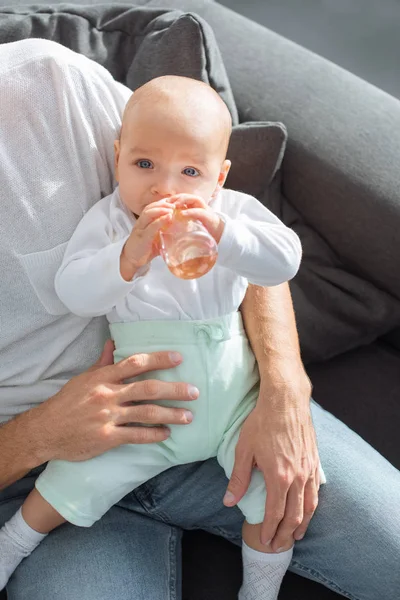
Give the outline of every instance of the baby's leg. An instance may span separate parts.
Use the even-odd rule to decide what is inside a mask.
[[[30,494],[21,508],[0,530],[0,590],[5,587],[10,577],[22,560],[31,554],[31,552],[35,549],[51,530],[65,522],[65,519],[34,489]]]
[[[289,566],[293,552],[293,547],[288,546],[278,553],[272,552],[270,546],[261,544],[260,538],[262,522],[264,518],[266,499],[266,491],[264,478],[261,472],[257,470],[253,470],[251,481],[247,492],[238,505],[246,518],[242,532],[243,583],[239,595],[239,600],[277,600],[283,577]],[[218,451],[218,461],[229,479],[233,469],[236,445],[240,434],[240,426],[236,423],[233,428],[226,433]]]
[[[128,493],[149,479],[173,465],[167,456],[168,450],[161,444],[149,444],[147,445],[124,445],[89,460],[72,462],[56,460],[50,461],[35,483],[35,490],[30,494],[22,508],[0,531],[0,589],[4,587],[12,573],[24,557],[28,556],[50,531],[65,521],[80,526],[88,527],[103,516],[112,506]],[[7,550],[3,548],[7,538]]]
[[[269,545],[264,545],[260,543],[261,527],[262,523],[253,525],[245,521],[243,527],[242,533],[243,537],[242,556],[243,560],[243,583],[239,595],[239,600],[277,600],[283,577],[285,574],[290,564],[293,552],[293,546],[289,545],[283,548],[280,553],[273,553]]]
[[[45,535],[66,521],[41,495],[35,487],[26,499],[22,507],[22,516],[27,524],[34,530]]]

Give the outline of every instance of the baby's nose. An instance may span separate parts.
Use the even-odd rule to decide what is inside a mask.
[[[173,181],[168,179],[169,180],[161,180],[157,182],[153,185],[152,190],[153,195],[157,195],[161,198],[167,198],[172,196],[177,193],[175,185]]]

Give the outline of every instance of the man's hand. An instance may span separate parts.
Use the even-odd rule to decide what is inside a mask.
[[[170,198],[169,197],[169,202],[173,202],[177,208],[182,208],[182,215],[194,220],[199,220],[219,244],[224,229],[224,222],[220,217],[201,197],[189,194],[179,194]]]
[[[37,438],[38,465],[51,459],[82,460],[93,457],[122,444],[137,444],[159,442],[168,438],[170,432],[165,424],[189,424],[192,419],[192,414],[184,409],[147,404],[134,404],[138,402],[165,399],[176,400],[192,400],[198,398],[198,390],[193,386],[183,383],[174,383],[151,380],[141,381],[125,384],[124,381],[149,371],[172,368],[183,361],[178,353],[161,352],[134,355],[116,364],[112,364],[113,343],[109,341],[106,345],[101,358],[91,369],[72,379],[54,396],[29,412],[35,424],[29,434]],[[153,427],[137,426],[125,426],[133,423],[149,424]],[[153,425],[164,425],[157,428]]]
[[[227,506],[235,505],[244,495],[250,482],[251,472],[254,465],[263,473],[265,479],[267,494],[265,517],[260,540],[264,544],[270,543],[274,551],[287,546],[293,538],[298,540],[303,537],[318,504],[319,474],[319,460],[314,429],[312,424],[309,406],[311,387],[304,372],[296,373],[294,370],[283,377],[278,385],[266,378],[261,381],[260,395],[257,405],[244,424],[236,449],[236,457],[234,469],[228,487],[234,498]],[[269,400],[274,395],[274,408]]]
[[[224,502],[229,506],[236,504],[248,489],[253,465],[257,465],[264,475],[267,491],[266,511],[261,536],[263,544],[270,541],[273,552],[283,547],[290,547],[294,541],[303,537],[317,506],[320,481],[319,472],[319,458],[310,410],[311,385],[302,364],[290,291],[287,283],[270,288],[249,286],[241,308],[247,334],[256,357],[260,372],[260,392],[257,405],[244,424],[236,449],[236,460],[228,488],[235,498]]]

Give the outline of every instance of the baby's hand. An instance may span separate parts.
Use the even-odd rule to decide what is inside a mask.
[[[189,194],[179,194],[168,199],[172,203],[178,208],[182,208],[182,215],[201,222],[205,226],[209,233],[213,236],[218,244],[224,230],[224,222],[201,197]]]
[[[164,199],[157,202],[152,203],[145,207],[140,216],[137,220],[131,233],[123,248],[121,255],[120,264],[121,275],[125,280],[130,281],[138,269],[150,262],[153,258],[159,254],[159,250],[154,242],[157,234],[160,229],[171,221],[173,210],[173,206],[168,200]]]

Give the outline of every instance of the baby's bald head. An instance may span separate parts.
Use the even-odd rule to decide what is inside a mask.
[[[231,116],[226,105],[215,90],[205,83],[191,78],[167,75],[156,78],[143,85],[133,93],[126,106],[123,117],[121,133],[121,143],[126,134],[139,123],[147,120],[156,126],[173,129],[177,134],[192,135],[193,139],[208,144],[210,152],[215,151],[221,154],[223,160],[226,155],[232,128]]]
[[[230,168],[230,161],[226,159],[226,155],[232,127],[230,113],[221,98],[209,85],[192,79],[175,76],[163,76],[150,81],[138,89],[130,98],[124,112],[120,139],[115,141],[115,176],[119,184],[119,192],[124,203],[134,214],[139,215],[145,206],[157,200],[183,193],[199,196],[209,203],[223,186]]]

